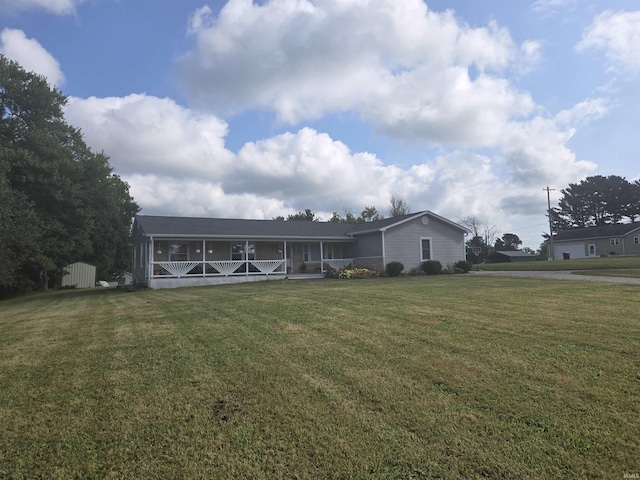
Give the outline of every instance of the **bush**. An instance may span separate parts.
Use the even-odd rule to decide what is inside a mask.
[[[437,275],[441,273],[443,269],[442,265],[439,261],[435,260],[429,260],[422,263],[422,270],[428,275]]]
[[[462,273],[468,273],[473,267],[473,263],[468,261],[462,260],[457,262],[456,262],[454,266],[454,269],[458,269],[462,271]]]
[[[386,264],[385,272],[388,277],[397,277],[401,274],[404,269],[404,265],[400,262],[394,261],[395,262],[390,262]]]
[[[378,274],[377,271],[364,268],[355,268],[351,269],[331,269],[325,272],[325,278],[344,279],[371,278],[375,278]]]

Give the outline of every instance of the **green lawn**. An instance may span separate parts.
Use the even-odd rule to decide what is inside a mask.
[[[129,479],[192,478],[617,478],[640,472],[640,301],[639,287],[582,282],[449,275],[387,279],[279,281],[201,288],[129,292],[114,289],[52,292],[0,302],[0,478],[98,478]]]
[[[577,271],[573,272],[574,274],[583,275],[605,276],[612,277],[636,278],[640,278],[640,268],[633,268],[625,269],[619,268],[621,269],[611,269],[591,270]]]
[[[474,265],[474,269],[478,268],[482,270],[493,271],[547,271],[588,270],[609,270],[608,276],[623,276],[616,270],[640,270],[640,256],[611,256],[604,257],[564,260],[503,263]]]

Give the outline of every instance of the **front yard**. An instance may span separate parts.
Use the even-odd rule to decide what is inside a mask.
[[[0,478],[548,478],[617,478],[640,472],[640,300],[637,287],[576,282],[452,275],[385,279],[280,281],[201,288],[129,292],[110,290],[54,292],[0,302]]]

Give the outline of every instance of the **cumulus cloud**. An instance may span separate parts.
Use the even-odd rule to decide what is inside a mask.
[[[70,15],[76,13],[76,7],[86,0],[0,0],[0,12],[5,13],[15,13],[19,11],[32,10],[44,10],[57,15]]]
[[[35,39],[27,38],[23,30],[4,28],[0,34],[0,53],[4,54],[6,57],[19,63],[28,71],[33,71],[46,77],[49,83],[58,87],[64,84],[65,78],[58,61]]]
[[[610,69],[624,71],[640,71],[640,11],[628,12],[619,12],[605,11],[594,17],[592,24],[584,31],[581,41],[575,46],[578,52],[594,51],[603,54],[609,64]]]
[[[104,150],[119,174],[131,184],[131,191],[145,213],[256,218],[269,218],[310,208],[325,219],[347,207],[357,213],[363,206],[374,205],[384,214],[391,195],[400,195],[417,209],[430,209],[452,219],[465,215],[479,215],[490,223],[505,225],[512,216],[543,216],[547,201],[541,186],[573,183],[594,170],[595,164],[578,159],[567,145],[578,127],[607,114],[609,106],[604,99],[588,99],[555,115],[547,113],[508,79],[533,69],[542,56],[540,43],[531,39],[516,45],[508,31],[493,22],[484,27],[470,27],[450,12],[433,12],[420,0],[270,0],[258,3],[248,0],[229,0],[216,16],[206,5],[192,13],[188,27],[197,45],[180,59],[181,76],[192,106],[183,106],[170,99],[137,94],[122,97],[71,99],[65,113],[67,121],[81,128],[92,150]],[[438,156],[394,164],[385,163],[373,153],[351,151],[350,146],[314,129],[297,124],[335,112],[349,112],[392,139],[418,141],[440,146]],[[281,122],[297,125],[290,131],[248,142],[234,152],[224,145],[229,125],[223,120],[227,114],[260,109],[274,111]]]
[[[65,117],[69,123],[81,127],[86,141],[95,150],[103,150],[111,157],[111,162],[121,174],[130,174],[144,172],[173,177],[177,179],[206,177],[213,181],[223,178],[232,167],[234,155],[224,147],[224,139],[227,133],[227,124],[215,116],[196,113],[180,106],[171,99],[148,96],[141,94],[133,94],[125,97],[91,98],[85,99],[71,98],[65,112]]]
[[[517,46],[507,30],[492,22],[486,27],[473,28],[459,21],[452,12],[432,12],[422,0],[308,1],[271,0],[261,5],[245,0],[230,0],[215,17],[207,6],[195,11],[190,20],[189,30],[195,37],[197,46],[181,58],[182,80],[192,104],[225,114],[251,109],[267,109],[275,111],[280,121],[293,124],[332,112],[355,111],[380,130],[396,138],[417,138],[437,143],[456,143],[460,145],[491,145],[499,136],[499,131],[513,119],[527,115],[536,107],[529,95],[519,91],[500,75],[503,71],[530,68],[539,59],[539,45],[531,41]]]
[[[430,209],[452,220],[464,215],[478,215],[489,223],[504,226],[514,217],[540,216],[546,201],[540,186],[549,183],[560,185],[575,181],[594,169],[594,164],[577,160],[566,144],[573,133],[573,125],[604,114],[607,108],[598,101],[586,101],[552,118],[538,116],[511,129],[501,146],[482,154],[466,149],[459,149],[407,165],[386,164],[373,153],[351,151],[349,146],[325,133],[307,127],[247,143],[235,153],[225,147],[227,124],[217,117],[195,112],[168,99],[138,94],[120,98],[71,98],[65,112],[66,121],[81,128],[89,146],[95,151],[104,150],[119,175],[130,184],[132,194],[146,214],[257,218],[271,218],[309,208],[325,219],[347,207],[357,214],[364,206],[373,205],[385,214],[391,195],[400,195],[417,209]]]

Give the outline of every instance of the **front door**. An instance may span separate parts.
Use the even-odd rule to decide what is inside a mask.
[[[594,244],[589,244],[588,247],[588,256],[591,257],[595,257],[596,255],[596,245]]]

